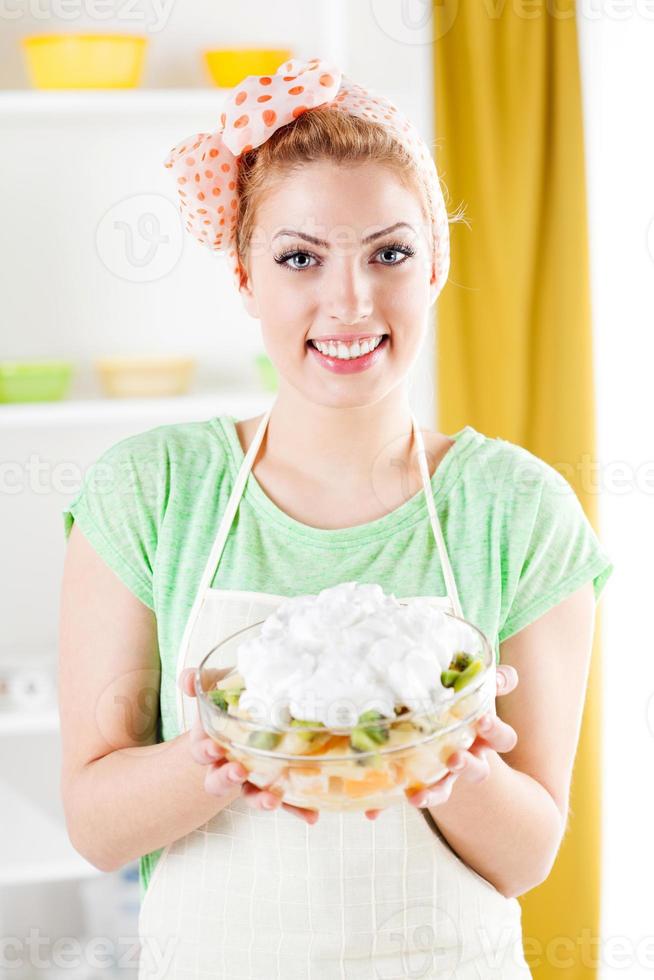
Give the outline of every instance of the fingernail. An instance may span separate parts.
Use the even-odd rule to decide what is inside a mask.
[[[242,770],[238,769],[230,769],[228,773],[228,778],[233,782],[240,782],[243,778]]]
[[[455,764],[448,767],[453,771],[459,771],[463,769],[465,765],[465,759],[459,759]]]
[[[483,716],[478,725],[478,729],[481,731],[486,731],[490,729],[491,725],[491,719],[487,716]]]
[[[269,810],[274,808],[275,806],[275,802],[267,798],[263,800],[263,804],[262,804],[264,808]]]

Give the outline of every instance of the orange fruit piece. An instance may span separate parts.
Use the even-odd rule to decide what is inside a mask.
[[[393,787],[395,783],[392,776],[389,772],[382,770],[371,770],[364,779],[358,780],[343,779],[343,792],[350,797],[358,797],[365,796],[371,793]]]

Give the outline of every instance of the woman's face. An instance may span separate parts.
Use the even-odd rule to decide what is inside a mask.
[[[249,279],[241,290],[248,313],[260,320],[265,348],[277,370],[281,386],[289,383],[308,400],[325,405],[351,407],[374,403],[403,382],[419,352],[426,327],[428,310],[435,298],[429,229],[424,221],[418,197],[389,168],[378,164],[340,165],[322,161],[301,166],[292,176],[273,184],[258,207],[248,260]],[[361,345],[366,339],[383,337],[374,353],[362,354]],[[313,340],[336,344],[323,355],[311,344]],[[336,358],[345,340],[350,359]]]

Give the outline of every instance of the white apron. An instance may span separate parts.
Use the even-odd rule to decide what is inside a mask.
[[[399,980],[406,977],[463,980],[520,980],[531,976],[523,955],[520,906],[516,898],[508,899],[455,854],[425,809],[398,802],[370,820],[361,812],[323,812],[312,826],[282,808],[269,812],[252,808],[239,796],[206,823],[163,849],[149,882],[138,919],[141,944],[139,980],[222,978],[229,980]],[[285,597],[261,592],[215,589],[210,587],[247,480],[273,408],[266,412],[244,459],[214,543],[179,648],[176,679],[186,667],[196,667],[208,650],[233,632],[266,618]],[[448,595],[431,599],[436,606],[463,616],[434,501],[421,433],[412,414],[412,424],[429,515],[442,565]],[[198,710],[195,702],[176,686],[179,732],[189,730]]]

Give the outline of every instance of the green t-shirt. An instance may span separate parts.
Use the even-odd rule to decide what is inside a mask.
[[[88,470],[80,493],[63,513],[66,537],[75,519],[93,547],[131,591],[156,613],[161,664],[160,731],[163,741],[177,737],[175,671],[179,645],[207,559],[244,455],[232,416],[224,415],[204,421],[159,426],[115,443]],[[520,446],[498,438],[489,438],[468,425],[449,438],[455,439],[430,481],[464,616],[486,633],[500,662],[499,645],[591,579],[598,599],[613,568],[569,483],[554,468]],[[250,473],[212,584],[216,588],[267,592],[287,596],[311,594],[344,581],[375,583],[399,598],[420,595],[446,595],[446,587],[422,489],[396,509],[364,525],[324,530],[298,522],[277,507]],[[160,850],[139,859],[143,895]]]

